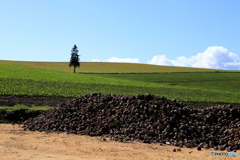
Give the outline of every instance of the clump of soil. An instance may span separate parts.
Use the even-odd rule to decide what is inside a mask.
[[[231,151],[240,149],[240,110],[230,105],[221,105],[200,109],[192,108],[181,102],[174,100],[170,100],[164,97],[157,97],[149,94],[132,96],[125,96],[109,94],[92,93],[81,96],[47,111],[35,118],[25,121],[23,127],[28,130],[37,131],[56,132],[60,133],[63,132],[94,136],[102,136],[109,137],[113,140],[120,141],[137,141],[147,143],[164,143],[182,147],[214,148],[217,150],[227,150]]]

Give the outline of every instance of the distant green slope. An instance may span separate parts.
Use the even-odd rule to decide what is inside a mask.
[[[174,72],[213,72],[217,71],[222,72],[233,72],[231,71],[212,69],[195,68],[187,67],[178,67],[170,66],[150,65],[146,64],[126,63],[119,63],[99,62],[81,62],[81,66],[75,71],[82,73],[153,73]],[[15,61],[6,61],[0,60],[0,64],[8,64],[12,65],[25,66],[37,68],[53,70],[67,72],[73,72],[73,68],[68,66],[68,62],[35,62]]]

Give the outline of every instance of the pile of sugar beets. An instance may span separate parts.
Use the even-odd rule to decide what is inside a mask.
[[[109,94],[94,93],[84,95],[57,106],[34,118],[29,119],[23,123],[23,128],[27,130],[36,131],[56,132],[59,133],[64,132],[84,135],[110,137],[110,139],[123,142],[126,141],[135,141],[147,143],[166,143],[181,147],[215,148],[217,150],[224,150],[231,151],[240,149],[240,110],[230,105],[226,105],[204,108],[206,109],[198,109],[186,106],[184,103],[174,100],[170,100],[163,97],[159,97],[148,94],[141,94],[134,96],[125,96]]]

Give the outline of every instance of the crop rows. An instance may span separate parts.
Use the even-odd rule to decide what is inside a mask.
[[[47,82],[19,79],[0,79],[1,85],[0,95],[6,95],[29,96],[39,96],[62,97],[76,97],[80,95],[95,92],[107,94],[111,93],[125,95],[133,95],[141,93],[142,94],[149,93],[160,96],[165,96],[171,99],[177,99],[182,101],[199,102],[217,102],[236,103],[240,103],[240,93],[225,92],[215,91],[210,91],[197,89],[175,88],[160,87],[134,86],[124,86],[101,84],[95,84],[69,83],[51,82]]]
[[[240,73],[235,73],[228,72],[224,73],[171,73],[151,74],[153,73],[145,74],[101,74],[101,76],[106,77],[112,78],[123,79],[138,81],[145,82],[152,82],[157,83],[163,85],[168,85],[177,87],[177,86],[193,88],[212,90],[225,91],[235,92],[239,92],[240,85],[239,81],[240,77]]]
[[[29,67],[0,64],[1,69],[0,72],[0,95],[36,96],[61,97],[76,97],[80,95],[94,92],[108,94],[132,95],[149,93],[158,96],[163,96],[172,99],[176,99],[187,102],[210,102],[233,103],[240,103],[240,93],[229,89],[229,86],[233,88],[239,88],[237,83],[229,80],[236,78],[236,79],[240,78],[237,73],[222,73],[221,77],[231,77],[226,79],[224,83],[232,82],[228,86],[223,84],[221,89],[212,89],[210,85],[201,88],[196,82],[195,86],[187,86],[187,84],[191,84],[191,80],[195,80],[188,77],[196,78],[198,76],[205,75],[202,73],[186,73],[156,74],[82,74],[79,73],[75,74],[66,72],[54,71],[43,69]],[[183,74],[187,74],[185,82]],[[208,73],[209,75],[214,74],[219,74],[221,73]],[[211,79],[214,81],[218,81],[220,79]],[[199,82],[200,84],[202,80],[200,76]],[[170,85],[172,84],[178,84],[176,85]]]

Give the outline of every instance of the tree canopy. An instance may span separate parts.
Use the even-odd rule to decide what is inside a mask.
[[[76,71],[76,67],[80,67],[80,61],[79,63],[80,59],[79,56],[81,55],[78,55],[78,50],[76,45],[74,45],[74,48],[73,46],[71,53],[72,51],[71,55],[70,64],[69,62],[69,67],[73,66],[74,68],[74,74]]]

